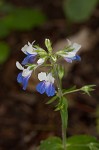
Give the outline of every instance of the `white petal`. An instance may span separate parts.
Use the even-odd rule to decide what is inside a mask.
[[[76,43],[74,43],[72,44],[70,40],[67,39],[68,43],[68,45],[69,45],[71,49],[74,49],[72,51],[67,53],[68,54],[61,54],[62,58],[63,57],[71,58],[75,56],[78,51],[81,47],[81,45]]]
[[[29,68],[25,69],[24,69],[22,73],[22,76],[25,77],[31,74],[32,72],[32,70],[29,70]]]
[[[28,42],[28,46],[31,45],[29,41]]]
[[[36,54],[38,53],[34,51],[36,50],[31,46],[33,45],[30,45],[28,46],[26,51],[28,52],[26,53],[32,54]]]
[[[76,43],[73,43],[73,45],[71,45],[71,48],[73,48],[73,51],[69,52],[67,52],[69,53],[65,55],[62,57],[66,57],[71,58],[75,56],[78,51],[81,47],[81,45]],[[70,41],[69,40],[69,42],[70,42]]]
[[[71,46],[72,43],[71,42],[68,38],[67,40],[68,44],[68,46]]]
[[[71,58],[75,56],[77,54],[74,52],[70,52],[66,55],[64,56],[70,58]]]
[[[74,43],[72,47],[75,49],[73,50],[76,54],[78,51],[81,47],[81,45],[76,43]]]
[[[54,83],[54,79],[55,81],[54,76],[53,78],[51,73],[50,72],[47,76],[47,81],[53,83]]]
[[[33,45],[35,41],[33,41],[32,43],[32,47]]]
[[[23,49],[21,49],[23,53],[28,54],[26,53],[33,54],[38,54],[34,51],[37,49],[33,48],[33,46],[29,41],[27,46],[27,44],[23,47],[21,48]]]
[[[38,74],[38,78],[40,81],[44,81],[45,80],[46,82],[47,76],[46,78],[46,73],[44,72],[42,72]]]
[[[37,62],[38,65],[40,65],[44,63],[44,59],[42,58],[40,58]]]
[[[24,70],[24,66],[23,68],[22,65],[17,61],[16,63],[16,67],[20,70]]]
[[[23,53],[25,53],[26,55],[27,51],[28,45],[24,45],[26,46],[22,47],[22,49],[21,49]]]

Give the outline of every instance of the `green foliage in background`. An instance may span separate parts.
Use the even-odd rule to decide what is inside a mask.
[[[5,27],[9,29],[10,30],[18,30],[22,31],[25,30],[29,30],[33,28],[34,27],[40,26],[43,22],[44,24],[45,18],[45,16],[38,10],[23,8],[18,8],[14,10],[13,13],[10,14],[6,16],[2,19],[1,20],[1,21]]]
[[[39,10],[37,10],[30,8],[18,8],[9,4],[5,3],[3,3],[0,7],[0,12],[2,17],[0,19],[0,38],[3,38],[7,36],[10,32],[10,31],[14,30],[18,30],[22,31],[25,30],[29,30],[33,28],[34,27],[35,27],[39,26],[45,22],[46,18],[44,14]]]
[[[0,38],[3,38],[9,35],[10,31],[10,29],[6,26],[2,20],[1,18],[0,21]]]
[[[0,64],[4,63],[8,57],[10,53],[10,49],[8,45],[9,44],[7,44],[4,42],[0,42]]]
[[[98,2],[98,0],[64,0],[63,7],[64,12],[65,14],[68,18],[70,20],[73,22],[83,22],[87,20],[92,14]]]
[[[67,150],[99,150],[99,141],[94,137],[86,135],[76,135],[78,136],[73,136],[67,139],[67,145],[66,143],[67,147]],[[63,147],[61,139],[57,137],[51,137],[46,140],[41,142],[40,149],[41,150],[63,150]]]
[[[39,10],[34,9],[30,8],[22,8],[16,7],[10,4],[3,1],[1,1],[0,4],[0,38],[2,39],[8,36],[11,32],[12,31],[16,30],[19,31],[25,31],[30,30],[35,27],[42,25],[46,20],[46,16]],[[9,55],[8,56],[9,52],[9,49],[7,44],[5,43],[1,43],[0,46],[0,63],[2,63],[6,60]]]

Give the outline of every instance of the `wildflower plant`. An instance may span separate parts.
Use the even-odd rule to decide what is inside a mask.
[[[62,79],[64,76],[64,67],[60,64],[58,63],[60,59],[65,59],[63,60],[67,63],[71,63],[74,61],[79,61],[82,59],[81,58],[77,53],[81,47],[82,46],[76,43],[72,43],[68,39],[68,43],[67,46],[63,48],[63,49],[56,52],[53,51],[51,43],[49,39],[45,39],[45,42],[46,50],[34,44],[34,42],[30,43],[28,41],[28,44],[24,46],[21,50],[26,56],[21,63],[17,62],[16,63],[17,68],[21,71],[18,75],[17,78],[18,83],[21,83],[23,87],[23,90],[26,90],[28,83],[30,77],[33,72],[40,67],[45,67],[45,66],[49,67],[47,72],[42,72],[38,73],[38,80],[41,81],[37,84],[36,89],[40,94],[44,94],[45,93],[48,97],[52,97],[51,98],[47,103],[47,104],[51,104],[52,102],[57,101],[57,103],[55,106],[55,111],[60,111],[61,120],[62,124],[62,141],[60,138],[56,137],[52,137],[42,142],[39,148],[41,150],[81,150],[90,150],[98,150],[99,148],[99,141],[94,138],[95,137],[85,136],[75,136],[67,139],[66,135],[66,131],[68,122],[68,102],[66,96],[68,94],[80,91],[82,91],[87,94],[90,95],[90,91],[91,91],[95,90],[92,88],[96,85],[86,85],[78,89],[75,87],[73,87],[69,89],[62,89]]]

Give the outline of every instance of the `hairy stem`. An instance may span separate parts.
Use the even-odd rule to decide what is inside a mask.
[[[61,82],[58,75],[57,66],[55,63],[53,67],[54,70],[56,82],[58,91],[58,95],[60,100],[60,104],[61,103],[63,99],[63,95],[61,86]],[[65,122],[62,111],[64,110],[60,110],[61,117],[62,123],[62,137],[64,150],[66,150],[66,129]],[[66,112],[68,111],[66,110],[65,110]]]

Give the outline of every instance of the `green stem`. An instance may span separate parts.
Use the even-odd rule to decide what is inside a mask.
[[[80,89],[76,89],[68,92],[64,92],[63,95],[64,95],[76,92],[81,91],[81,87]]]
[[[60,100],[60,104],[61,103],[63,99],[63,95],[61,87],[61,82],[58,75],[57,66],[58,65],[54,64],[53,67],[55,75],[56,82],[58,91],[58,95]],[[63,116],[63,110],[60,110],[61,117],[62,123],[62,137],[64,150],[66,150],[66,131],[65,120]],[[66,110],[65,110],[66,112],[68,111]]]
[[[60,111],[62,123],[62,137],[64,150],[66,150],[66,128],[64,124],[63,115],[62,117],[62,112]]]

